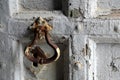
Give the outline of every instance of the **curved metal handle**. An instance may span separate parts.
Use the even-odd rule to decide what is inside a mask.
[[[25,56],[31,61],[35,63],[44,64],[50,63],[54,61],[58,60],[58,59],[60,56],[60,50],[57,45],[52,43],[50,39],[49,32],[52,28],[43,18],[39,17],[35,20],[35,21],[32,26],[32,28],[34,31],[34,38],[32,42],[26,47],[25,52]],[[43,50],[39,47],[37,45],[34,49],[33,46],[35,45],[36,41],[40,39],[41,37],[45,36],[46,41],[48,44],[49,45],[54,49],[54,55],[52,57],[48,58],[45,54]],[[32,56],[31,53],[34,55],[37,55],[37,57]]]

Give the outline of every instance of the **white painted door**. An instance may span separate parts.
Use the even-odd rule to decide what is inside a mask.
[[[120,22],[119,18],[120,14],[119,12],[120,6],[119,7],[120,1],[118,0],[110,0],[112,1],[106,0],[0,0],[0,80],[120,80],[120,54],[119,50],[120,46]],[[39,65],[35,67],[32,62],[27,59],[24,54],[24,50],[27,44],[32,41],[33,33],[27,29],[34,21],[33,17],[38,17],[40,16],[47,19],[52,18],[48,23],[52,25],[54,29],[50,32],[52,39],[52,41],[58,45],[61,51],[61,55],[59,60],[55,62],[45,65]],[[53,55],[53,51],[51,47],[43,41],[38,45],[49,55]]]

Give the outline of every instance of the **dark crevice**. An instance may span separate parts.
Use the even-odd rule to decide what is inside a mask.
[[[62,0],[53,0],[54,10],[62,10]]]
[[[69,3],[69,7],[70,6],[73,4]]]
[[[33,61],[33,66],[36,67],[38,67],[38,63],[34,63]],[[38,55],[36,54],[33,55],[36,59]]]
[[[70,17],[73,17],[73,11],[70,11]]]

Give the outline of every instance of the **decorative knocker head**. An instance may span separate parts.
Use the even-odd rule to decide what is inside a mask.
[[[46,20],[41,17],[38,17],[31,26],[31,29],[34,29],[34,38],[32,42],[28,45],[27,46],[25,50],[25,54],[28,59],[33,62],[39,64],[37,63],[41,64],[45,64],[50,63],[54,61],[58,60],[58,59],[60,56],[60,50],[57,45],[51,42],[49,34],[49,31],[52,30],[53,27],[48,24]],[[45,36],[46,42],[53,48],[55,53],[54,54],[53,56],[48,58],[45,54],[43,50],[38,46],[35,46],[35,45],[36,41],[38,41],[39,40],[41,36]],[[35,47],[33,48],[34,45]]]
[[[44,30],[48,31],[52,30],[53,27],[50,25],[49,25],[47,21],[41,17],[38,17],[31,26],[31,29],[35,29],[40,28],[40,30]]]

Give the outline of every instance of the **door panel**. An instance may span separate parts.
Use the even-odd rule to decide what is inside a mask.
[[[119,58],[120,54],[119,49],[120,51],[120,44],[118,43],[112,43],[110,44],[97,44],[96,53],[97,61],[96,65],[97,63],[97,72],[96,76],[98,80],[104,80],[102,79],[109,80],[115,80],[113,79],[118,80],[120,79],[119,76],[120,74],[119,69],[120,63],[118,62],[120,62]]]

